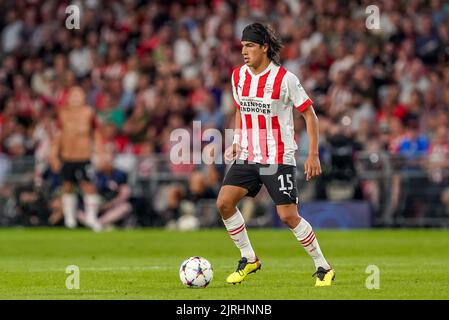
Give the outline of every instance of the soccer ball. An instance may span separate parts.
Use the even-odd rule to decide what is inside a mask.
[[[213,275],[213,270],[212,266],[208,260],[202,257],[195,256],[189,258],[182,263],[179,270],[179,273],[181,281],[184,285],[190,288],[204,288],[212,281]]]

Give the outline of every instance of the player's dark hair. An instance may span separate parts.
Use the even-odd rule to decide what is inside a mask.
[[[269,45],[267,54],[268,58],[272,61],[277,65],[280,65],[280,52],[283,46],[281,40],[270,25],[265,25],[261,23],[254,23],[249,25],[244,29],[259,35],[263,38],[263,42]]]

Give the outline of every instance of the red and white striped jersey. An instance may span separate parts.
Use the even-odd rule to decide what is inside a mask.
[[[271,62],[265,70],[255,76],[247,65],[234,69],[232,76],[232,88],[235,106],[241,110],[241,144],[242,150],[239,159],[265,164],[285,164],[296,165],[295,152],[298,148],[294,136],[293,107],[301,112],[313,104],[296,76],[282,67]]]

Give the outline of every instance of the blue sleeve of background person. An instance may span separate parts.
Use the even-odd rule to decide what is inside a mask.
[[[95,179],[95,183],[97,191],[101,193],[103,191],[106,189],[107,189],[107,180],[105,176],[99,173],[96,173]]]
[[[418,145],[418,150],[423,153],[426,153],[428,151],[429,147],[429,141],[427,137],[425,136],[420,136],[417,141]]]
[[[399,153],[404,155],[410,151],[410,140],[406,139],[404,141],[403,139],[399,146]]]
[[[135,100],[135,96],[134,93],[130,92],[125,90],[120,98],[119,105],[120,109],[126,112],[126,111],[130,110],[133,105]]]
[[[126,184],[127,182],[127,175],[124,171],[116,169],[115,169],[113,174],[113,178],[116,183],[120,185],[121,184]]]

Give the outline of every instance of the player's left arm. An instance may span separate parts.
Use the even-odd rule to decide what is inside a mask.
[[[312,105],[312,101],[307,94],[296,76],[289,72],[286,74],[287,86],[287,93],[288,99],[295,109],[302,114],[305,120],[307,128],[307,132],[309,143],[309,154],[304,166],[306,178],[307,181],[321,174],[321,168],[318,151],[319,129],[318,118],[315,113],[314,109]]]
[[[93,150],[97,156],[101,156],[102,155],[106,152],[103,141],[103,133],[101,129],[100,124],[94,113],[91,113],[91,124],[93,143],[92,148],[93,146]]]
[[[304,172],[306,176],[307,181],[321,174],[321,167],[319,157],[318,145],[319,135],[319,122],[312,105],[311,105],[301,113],[305,120],[307,129],[307,133],[309,142],[309,154],[307,159],[304,165]]]

